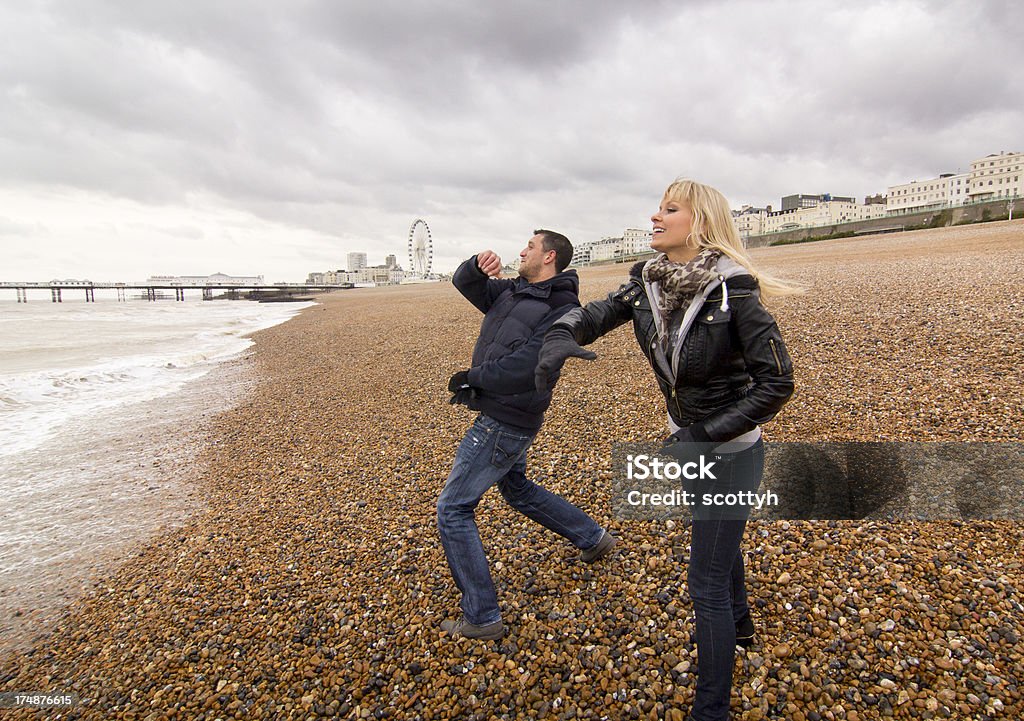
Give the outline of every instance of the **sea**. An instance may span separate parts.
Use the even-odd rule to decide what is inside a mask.
[[[182,523],[198,501],[188,480],[209,419],[239,403],[253,381],[245,362],[253,332],[282,323],[313,303],[262,303],[240,300],[158,300],[103,298],[99,290],[93,303],[65,291],[62,303],[51,303],[49,293],[34,296],[30,290],[27,304],[0,297],[0,635],[9,647],[24,643],[60,606],[80,595],[102,570],[160,529]]]

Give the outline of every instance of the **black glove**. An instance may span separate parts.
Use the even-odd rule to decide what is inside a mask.
[[[452,392],[456,392],[463,388],[470,387],[469,380],[469,370],[463,370],[452,375],[448,383],[448,390]]]
[[[570,357],[576,357],[588,360],[594,360],[598,357],[594,352],[583,349],[576,341],[571,330],[564,326],[556,325],[547,332],[538,355],[538,362],[535,372],[535,385],[537,390],[542,392],[547,390],[550,386],[550,378],[561,369],[566,359]]]
[[[660,453],[669,457],[684,467],[689,463],[694,463],[695,467],[686,468],[689,475],[685,475],[679,480],[683,490],[700,498],[699,487],[703,486],[695,475],[699,473],[701,466],[714,462],[709,453],[715,444],[707,440],[707,434],[701,429],[692,430],[688,428],[683,428],[666,438]],[[702,454],[704,458],[704,464],[700,463]]]
[[[703,455],[707,456],[715,445],[701,428],[688,428],[678,430],[663,441],[662,452],[670,456],[682,464],[693,461],[699,462],[699,457]]]
[[[459,371],[451,376],[448,384],[448,388],[453,394],[448,403],[454,405],[465,405],[469,406],[471,400],[474,400],[477,396],[477,391],[469,383],[469,371]]]

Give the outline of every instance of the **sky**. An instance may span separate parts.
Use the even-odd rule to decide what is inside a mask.
[[[473,253],[490,248],[511,261],[538,227],[555,229],[577,242],[620,235],[625,228],[646,228],[667,184],[681,176],[717,186],[736,209],[745,204],[779,207],[782,195],[826,192],[860,198],[898,184],[969,169],[971,161],[995,152],[1024,150],[1024,4],[1013,0],[965,0],[861,2],[621,1],[273,0],[0,0],[0,281],[87,278],[94,281],[138,281],[152,275],[262,275],[269,282],[302,282],[310,272],[345,268],[347,252],[363,251],[374,265],[392,253],[408,268],[408,234],[414,219],[425,219],[433,235],[435,271],[448,272]]]

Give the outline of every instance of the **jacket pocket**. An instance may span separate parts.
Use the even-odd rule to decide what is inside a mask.
[[[719,372],[722,361],[730,356],[732,350],[729,330],[731,317],[731,310],[722,311],[718,306],[711,309],[704,307],[696,317],[689,331],[684,350],[684,361],[683,376],[689,384],[700,385],[705,383],[713,373]]]

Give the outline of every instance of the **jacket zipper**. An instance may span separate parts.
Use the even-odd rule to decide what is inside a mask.
[[[778,353],[775,344],[774,339],[770,338],[768,340],[773,356],[775,360],[779,376],[784,375],[784,374]]]
[[[681,409],[678,402],[675,384],[668,379],[664,377],[660,371],[657,361],[655,358],[655,352],[654,348],[656,341],[653,341],[649,346],[651,365],[657,377],[665,382],[665,384],[670,386],[670,396],[675,407],[677,416],[682,417]]]
[[[671,397],[675,405],[676,412],[678,417],[681,418],[683,417],[679,404],[677,396],[676,388],[674,385],[671,390]]]

